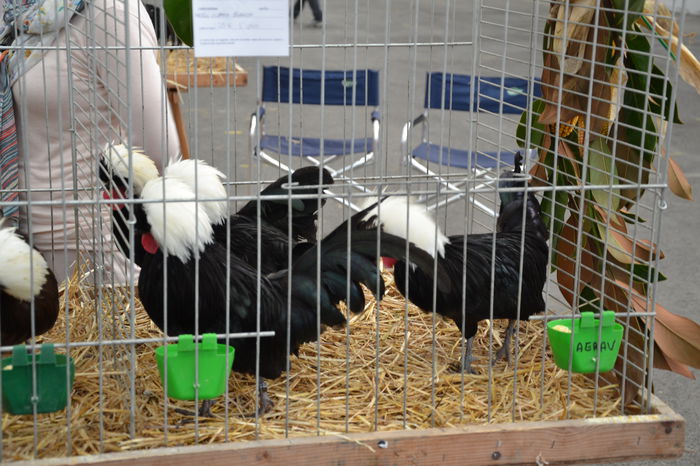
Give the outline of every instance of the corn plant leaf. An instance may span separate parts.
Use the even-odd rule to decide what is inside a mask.
[[[643,264],[633,264],[632,269],[634,280],[645,283],[650,283],[663,281],[667,280],[667,277],[655,268],[651,266]]]
[[[647,365],[646,350],[647,340],[645,337],[645,333],[638,318],[634,317],[624,318],[617,318],[618,322],[623,325],[623,338],[618,357],[615,364],[616,376],[619,386],[624,387],[623,396],[623,404],[627,405],[636,399],[639,393],[639,388],[644,386],[646,378],[645,369]],[[626,295],[621,289],[620,294]]]
[[[692,186],[688,181],[679,165],[670,156],[668,159],[668,181],[669,187],[674,194],[682,198],[689,200],[693,200],[692,190]]]
[[[676,21],[673,20],[673,14],[663,2],[655,0],[645,0],[644,8],[643,12],[647,15],[652,15],[660,25],[668,31],[672,31],[674,36],[678,36],[680,32],[680,28]],[[644,22],[639,24],[648,27]],[[650,24],[654,22],[650,22]]]
[[[626,25],[628,26],[638,19],[638,18],[644,9],[645,0],[612,0],[613,8],[620,11],[614,16],[617,20],[615,25],[619,27],[623,26],[622,22],[626,19],[627,21]],[[627,15],[622,13],[627,12]]]
[[[680,52],[680,58],[679,73],[682,79],[695,88],[698,93],[700,93],[700,62],[686,46],[682,45]],[[653,16],[646,16],[647,20],[652,24],[658,35],[670,45],[671,50],[678,56],[679,52],[678,48],[679,42],[678,37],[671,34],[657,22],[655,22]]]
[[[649,86],[650,100],[650,111],[664,118],[664,120],[669,121],[671,116],[670,113],[673,94],[673,87],[670,81],[664,76],[662,71],[654,64],[652,67],[652,73]],[[677,103],[674,101],[673,122],[679,124],[683,123],[680,118]]]
[[[618,261],[624,264],[643,263],[647,263],[655,259],[657,255],[661,260],[665,257],[662,251],[653,243],[647,240],[639,240],[633,241],[629,236],[625,222],[622,216],[616,213],[608,220],[608,215],[600,206],[594,205],[595,211],[600,220],[599,228],[608,242],[608,252]]]
[[[656,316],[654,330],[654,340],[668,357],[677,361],[695,368],[700,368],[700,326],[692,320],[672,313],[656,302],[655,307]],[[639,312],[648,312],[649,303],[645,297],[640,296],[636,293],[632,293],[631,298],[635,310]],[[647,325],[651,325],[651,317],[647,317]]]
[[[604,138],[597,137],[591,142],[590,146],[588,162],[589,166],[589,182],[593,185],[611,185],[615,183],[616,175],[615,165],[607,143]],[[620,202],[619,189],[603,189],[592,189],[592,195],[596,202],[604,208],[609,208],[616,211]]]
[[[583,234],[582,239],[583,246],[579,247],[577,239],[578,223],[578,217],[571,215],[562,230],[556,248],[556,253],[555,262],[557,266],[557,280],[560,290],[567,301],[573,306],[574,300],[575,278],[577,265],[576,256],[577,250],[581,249],[580,262],[578,262],[579,280],[579,293],[586,285],[597,286],[595,269],[596,271],[594,256],[587,247],[587,242]]]
[[[654,368],[673,372],[693,380],[695,380],[695,376],[687,365],[681,363],[666,355],[660,347],[655,342],[654,349]]]
[[[616,225],[612,222],[608,223],[608,217],[604,210],[599,205],[594,205],[595,209],[600,218],[601,222],[599,229],[606,239],[608,246],[607,251],[618,261],[624,264],[632,264],[634,260],[632,255],[634,251],[634,243],[627,237],[627,230],[624,222],[620,225]]]
[[[641,151],[630,144],[626,143],[627,128],[623,125],[617,125],[617,131],[613,130],[610,134],[617,135],[618,139],[617,143],[614,147],[616,163],[616,173],[620,183],[623,184],[636,185],[648,183],[651,170],[651,163],[643,159]],[[633,187],[620,189],[621,200],[620,207],[626,208],[630,208],[638,198],[644,194],[644,189]]]
[[[545,165],[536,160],[529,172],[532,178],[528,185],[537,187],[540,186],[547,186],[547,173]]]
[[[643,240],[639,240],[635,243],[637,250],[641,252],[635,255],[645,261],[651,261],[656,259],[657,253],[660,260],[665,258],[664,252],[660,250],[656,244],[648,240],[641,239]]]
[[[571,144],[564,140],[560,140],[559,147],[559,154],[566,156],[559,159],[560,163],[559,167],[565,177],[568,177],[570,182],[564,182],[565,185],[573,185],[575,184],[580,185],[582,181],[581,176],[581,163],[577,157],[577,152]]]
[[[546,133],[545,125],[538,121],[539,117],[544,109],[545,104],[540,98],[532,102],[531,108],[527,109],[522,113],[519,125],[516,130],[516,138],[518,147],[525,148],[527,141],[527,118],[530,114],[530,129],[529,148],[537,148],[542,147],[543,139]]]
[[[623,216],[624,220],[629,224],[643,223],[647,223],[645,219],[637,215],[631,213],[626,210],[622,209],[618,211],[621,216]]]

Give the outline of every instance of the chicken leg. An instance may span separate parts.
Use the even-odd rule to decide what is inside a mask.
[[[266,383],[264,380],[260,380],[258,387],[259,404],[258,409],[258,415],[263,415],[271,411],[274,406],[274,404],[268,394],[267,390],[268,388]]]
[[[476,372],[471,366],[472,362],[476,359],[472,355],[473,341],[475,337],[471,337],[467,339],[465,353],[460,361],[452,364],[451,367],[455,372],[463,372],[466,374],[476,374]]]
[[[516,320],[510,319],[508,323],[505,334],[505,339],[503,344],[499,350],[497,351],[492,363],[493,364],[500,359],[506,359],[507,364],[511,365],[511,358],[510,343],[514,334]]]

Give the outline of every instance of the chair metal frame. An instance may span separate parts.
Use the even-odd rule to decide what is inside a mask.
[[[291,69],[279,66],[268,66],[263,68],[263,93],[259,100],[257,110],[251,116],[249,131],[249,151],[251,155],[281,170],[292,172],[293,170],[278,157],[290,154],[294,157],[300,157],[314,165],[326,168],[336,181],[346,182],[352,187],[364,193],[374,192],[353,178],[352,173],[356,168],[375,163],[376,154],[381,151],[381,116],[379,110],[379,71],[367,69],[357,70],[331,70]],[[304,104],[319,105],[369,107],[373,108],[370,115],[371,129],[371,138],[358,138],[341,140],[325,138],[287,137],[280,135],[266,135],[264,131],[265,102],[284,103],[290,105]],[[363,154],[360,158],[339,168],[331,168],[328,164],[337,159],[358,154]],[[312,141],[314,146],[318,143],[319,154],[305,155],[304,139]],[[333,198],[357,211],[359,208],[341,196]],[[269,142],[268,138],[277,138],[279,150],[271,150]],[[317,80],[320,76],[320,89],[313,89],[319,85],[305,84],[312,78]],[[340,144],[343,148],[342,153],[327,152]],[[364,145],[365,150],[356,150],[359,141]],[[274,80],[273,85],[269,85],[269,80]],[[291,90],[289,83],[291,77],[292,83]],[[346,149],[346,143],[351,147]]]
[[[437,145],[430,142],[429,110],[433,109],[472,112],[488,111],[500,115],[521,113],[526,107],[531,95],[538,96],[540,91],[538,82],[520,78],[482,77],[439,72],[428,72],[426,77],[424,110],[419,116],[403,125],[401,133],[401,145],[402,163],[410,166],[439,182],[441,186],[449,193],[446,198],[437,201],[437,194],[433,196],[424,196],[422,200],[427,203],[431,211],[467,196],[466,186],[469,178],[458,181],[450,181],[416,159],[467,170],[473,173],[473,178],[485,179],[472,189],[477,190],[495,183],[498,176],[497,169],[503,166],[513,166],[514,152],[499,151],[495,153],[459,150],[445,145]],[[412,130],[417,127],[421,127],[421,144],[414,148],[409,148],[409,138]],[[471,194],[468,199],[478,208],[489,215],[496,217],[496,211],[478,200]],[[416,155],[419,148],[428,151],[435,149],[439,151],[438,160],[430,160]],[[451,156],[453,152],[468,156],[466,164],[451,165]],[[526,171],[530,161],[536,157],[536,150],[520,150],[524,155],[524,170]],[[486,165],[479,165],[478,160],[486,161]],[[450,160],[444,161],[446,151]]]

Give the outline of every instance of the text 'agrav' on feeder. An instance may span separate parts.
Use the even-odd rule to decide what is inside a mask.
[[[615,313],[611,311],[602,311],[602,325],[592,312],[582,312],[580,317],[554,320],[548,323],[548,336],[556,365],[564,370],[568,370],[571,362],[571,372],[583,373],[604,372],[611,370],[614,366],[619,350],[623,333],[623,326],[615,321]]]
[[[47,413],[61,410],[66,407],[68,394],[72,389],[75,373],[75,369],[73,359],[64,354],[55,354],[54,344],[42,344],[40,353],[32,357],[24,344],[13,347],[12,356],[2,360],[2,408],[13,414],[33,414],[35,404],[37,413]],[[33,376],[33,364],[36,364],[36,380]],[[34,379],[36,383],[36,391],[34,391]]]
[[[228,378],[230,374],[235,352],[234,347],[217,343],[216,335],[212,333],[202,334],[202,342],[195,344],[193,335],[189,334],[179,335],[177,343],[159,347],[155,351],[161,381],[164,381],[167,360],[167,393],[169,397],[181,400],[195,400],[196,394],[199,400],[212,399],[222,395],[226,390]]]

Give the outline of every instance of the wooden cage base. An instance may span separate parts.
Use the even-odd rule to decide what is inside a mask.
[[[243,442],[182,447],[159,448],[150,450],[14,463],[51,466],[69,464],[124,465],[134,466],[160,464],[173,466],[178,465],[204,464],[208,466],[242,464],[248,466],[256,464],[277,465],[302,464],[365,465],[422,464],[461,465],[550,464],[625,461],[629,460],[680,457],[684,452],[685,420],[655,396],[652,401],[654,414],[558,421],[529,422],[465,426],[456,428],[396,431]]]

